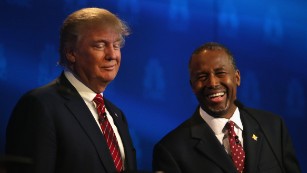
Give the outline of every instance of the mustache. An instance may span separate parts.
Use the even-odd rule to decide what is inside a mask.
[[[218,85],[216,86],[202,87],[199,91],[198,93],[201,94],[201,93],[205,93],[209,91],[211,92],[214,91],[226,90],[225,87],[221,86],[222,85]]]

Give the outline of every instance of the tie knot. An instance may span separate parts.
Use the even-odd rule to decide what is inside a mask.
[[[97,105],[104,105],[104,101],[102,95],[101,94],[97,94],[93,100]]]
[[[104,101],[102,96],[101,94],[97,94],[93,100],[96,105],[95,106],[97,110],[99,123],[100,122],[101,122],[106,118],[105,107]]]
[[[230,129],[234,129],[235,123],[232,121],[228,121],[227,124],[228,128]]]
[[[227,121],[227,127],[229,131],[230,135],[235,135],[234,130],[235,123],[233,121],[229,121],[228,123]]]

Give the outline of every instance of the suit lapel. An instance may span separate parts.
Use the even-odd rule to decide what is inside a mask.
[[[211,160],[222,169],[226,172],[236,172],[236,170],[230,156],[227,153],[216,137],[214,133],[204,120],[201,117],[198,112],[197,110],[193,115],[191,129],[192,138],[198,139],[199,141],[196,146],[195,146],[198,151],[203,154]]]
[[[71,111],[73,115],[79,123],[81,127],[87,135],[89,139],[92,143],[96,149],[97,153],[101,159],[102,163],[107,171],[108,172],[115,172],[116,170],[113,161],[112,157],[109,153],[109,150],[106,141],[105,141],[100,129],[99,128],[90,111],[84,102],[82,98],[76,90],[69,82],[64,75],[65,74],[62,74],[59,81],[60,91],[67,100],[66,104],[67,108]],[[60,89],[62,88],[63,90]],[[114,166],[109,166],[112,165]]]
[[[244,148],[246,155],[245,168],[246,172],[257,172],[257,167],[259,160],[260,152],[263,141],[263,137],[260,130],[258,125],[245,111],[240,109],[241,120],[243,124],[244,130],[243,129]]]

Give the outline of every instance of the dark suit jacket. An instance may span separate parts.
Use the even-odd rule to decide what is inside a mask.
[[[211,129],[201,117],[198,108],[192,117],[173,130],[155,145],[153,156],[153,171],[163,171],[167,173],[195,173],[199,172],[218,173],[235,173],[236,170],[230,156],[227,153],[216,137],[214,133]],[[240,109],[241,119],[244,127],[243,131],[244,149],[246,153],[245,172],[250,173],[298,173],[300,170],[291,142],[290,138],[284,123],[279,117],[267,112],[245,108]],[[254,134],[257,139],[252,138]]]
[[[59,78],[47,85],[29,92],[22,97],[16,106],[13,112],[7,128],[7,137],[6,150],[7,154],[27,157],[33,159],[33,168],[35,173],[114,173],[116,170],[106,142],[99,128],[90,111],[77,91],[70,83],[63,74]],[[125,166],[129,173],[136,171],[136,153],[129,132],[126,119],[122,111],[105,98],[105,104],[107,109],[113,118],[123,142],[125,153]]]

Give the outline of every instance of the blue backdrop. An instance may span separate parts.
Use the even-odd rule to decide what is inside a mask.
[[[151,159],[153,145],[164,135],[184,120],[191,116],[197,106],[197,102],[190,88],[187,67],[189,56],[195,48],[208,41],[217,41],[229,47],[236,57],[238,66],[241,72],[242,80],[238,96],[245,105],[275,112],[284,118],[291,134],[303,172],[307,172],[306,126],[307,120],[306,110],[307,82],[307,31],[306,27],[307,17],[307,1],[301,0],[252,0],[246,1],[230,0],[59,0],[0,0],[0,136],[0,150],[3,155],[5,139],[5,130],[7,122],[13,107],[22,94],[31,89],[47,83],[60,74],[61,68],[55,65],[59,56],[57,52],[60,26],[66,16],[73,11],[83,7],[103,7],[113,12],[123,19],[131,26],[132,34],[126,39],[126,45],[122,50],[122,65],[117,77],[107,89],[105,95],[122,109],[126,114],[137,150],[139,169],[151,171]]]

